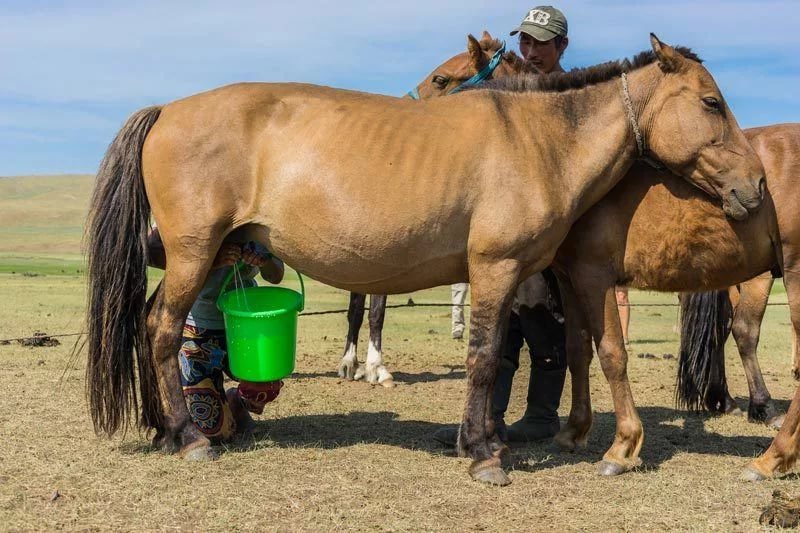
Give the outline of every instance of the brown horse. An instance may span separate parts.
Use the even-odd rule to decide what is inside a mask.
[[[800,158],[791,158],[800,146],[800,123],[745,130],[746,135],[764,161],[770,193],[765,208],[746,222],[731,221],[704,196],[670,175],[639,165],[608,195],[577,221],[557,253],[556,262],[562,277],[562,294],[567,322],[569,363],[573,382],[573,405],[567,424],[555,439],[563,448],[570,449],[583,442],[591,425],[591,411],[588,383],[588,366],[592,357],[590,335],[594,338],[603,370],[611,386],[617,418],[617,435],[601,466],[601,474],[617,474],[639,464],[638,454],[642,441],[641,423],[636,413],[627,378],[626,359],[614,294],[615,284],[665,291],[685,291],[726,287],[766,271],[782,268],[785,273],[795,331],[800,323],[800,291],[793,271],[798,272],[800,234],[791,213],[800,198],[800,190],[792,185],[800,167]],[[764,460],[757,461],[747,470],[765,476],[789,467],[794,459],[796,442],[783,441],[770,457],[772,469],[763,468]]]
[[[709,406],[730,398],[726,384],[724,370],[724,344],[728,334],[732,333],[740,354],[747,378],[750,398],[748,415],[751,420],[781,427],[783,419],[773,403],[760,369],[756,353],[760,335],[760,329],[773,283],[773,275],[765,274],[717,293],[692,294],[682,299],[683,312],[694,314],[722,329],[722,336],[705,336],[697,333],[701,323],[690,321],[684,325],[689,335],[682,339],[681,368],[699,367],[708,379],[703,381],[697,372],[687,372],[678,389],[682,403]],[[799,304],[795,290],[797,273],[791,271],[799,253],[800,223],[797,218],[797,207],[800,203],[800,189],[796,185],[800,170],[800,127],[796,123],[754,130],[752,142],[756,143],[767,170],[768,181],[775,205],[784,257],[784,277],[792,319],[792,372],[796,380],[800,378],[799,343],[800,337],[796,319]],[[708,302],[720,299],[724,305],[710,306]],[[732,321],[727,329],[728,317],[732,312]],[[769,136],[761,137],[766,130],[772,132]]]
[[[255,239],[265,243],[288,264],[322,282],[350,291],[389,294],[469,280],[472,288],[471,335],[467,359],[468,389],[458,451],[473,460],[469,470],[474,479],[500,485],[511,482],[499,464],[505,448],[496,436],[490,412],[490,399],[513,292],[519,282],[549,265],[575,220],[614,187],[637,159],[647,153],[721,201],[726,213],[744,220],[763,200],[763,167],[738,126],[710,73],[700,64],[651,36],[652,52],[642,53],[631,62],[614,62],[504,90],[473,91],[422,102],[300,84],[237,84],[135,113],[118,133],[101,165],[91,205],[89,232],[88,390],[95,428],[111,433],[125,426],[137,402],[134,353],[138,355],[144,424],[157,429],[155,444],[189,459],[208,459],[212,453],[209,441],[192,424],[179,386],[177,358],[182,326],[223,240]],[[167,260],[164,280],[146,313],[146,233],[151,212],[160,230]]]

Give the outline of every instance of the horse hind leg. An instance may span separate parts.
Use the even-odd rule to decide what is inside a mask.
[[[169,453],[178,452],[184,459],[197,461],[210,460],[216,458],[209,441],[191,420],[181,386],[178,359],[185,319],[209,271],[212,258],[183,262],[170,257],[161,290],[159,290],[148,318],[147,325],[155,366],[155,379],[158,387],[163,415],[163,426],[158,431],[153,444]]]
[[[382,332],[386,309],[387,295],[371,295],[370,300],[370,312],[369,316],[370,334],[367,359],[365,367],[359,369],[366,381],[372,385],[379,384],[385,387],[390,388],[394,386],[393,377],[384,365],[382,354]]]
[[[572,383],[572,403],[568,419],[566,423],[554,438],[553,442],[561,450],[572,452],[578,447],[585,447],[593,420],[589,375],[589,370],[593,354],[589,329],[583,310],[576,299],[571,283],[560,278],[559,283],[563,302],[566,331],[566,347],[568,364]]]
[[[750,399],[748,409],[748,419],[752,422],[759,422],[764,423],[778,430],[784,418],[777,410],[765,383],[757,357],[757,349],[760,337],[761,327],[773,281],[772,276],[768,274],[754,279],[740,285],[739,301],[734,314],[732,325],[732,333],[738,348],[747,379]]]
[[[359,332],[363,321],[366,294],[350,293],[349,307],[347,315],[348,321],[348,330],[344,352],[339,366],[338,375],[342,378],[350,380],[359,379],[358,372],[360,367],[357,358],[357,348]]]

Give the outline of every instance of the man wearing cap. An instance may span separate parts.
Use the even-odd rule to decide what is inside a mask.
[[[509,34],[513,36],[519,34],[519,47],[520,53],[527,63],[532,66],[541,74],[548,74],[552,72],[564,72],[559,62],[568,45],[568,27],[566,18],[561,11],[551,6],[540,6],[530,10],[517,28]]]
[[[498,436],[504,441],[526,442],[552,438],[560,430],[558,410],[566,373],[565,331],[555,275],[548,269],[541,274],[545,278],[521,283],[510,317],[507,336],[502,349],[502,357],[493,393],[493,415]],[[530,10],[517,28],[511,32],[511,36],[519,34],[519,50],[524,60],[540,74],[563,72],[560,60],[568,44],[566,18],[561,11],[551,6],[540,6]],[[504,418],[509,402],[514,375],[519,366],[520,349],[527,342],[531,356],[531,370],[527,398],[527,407],[522,419],[507,427]],[[434,439],[448,445],[455,445],[459,428],[447,427],[434,432]]]

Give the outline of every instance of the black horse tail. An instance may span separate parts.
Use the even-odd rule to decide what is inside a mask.
[[[725,371],[724,348],[725,341],[730,333],[733,310],[727,290],[720,291],[686,294],[681,296],[681,332],[680,351],[676,390],[676,405],[695,411],[700,410],[721,411],[725,409],[725,401],[727,394],[727,384]]]
[[[86,388],[95,431],[110,435],[129,426],[131,412],[138,410],[134,353],[138,356],[141,383],[153,391],[142,397],[143,417],[153,427],[160,427],[161,413],[157,389],[152,387],[155,377],[146,329],[147,253],[147,238],[150,220],[150,206],[146,195],[142,173],[142,149],[146,137],[160,115],[161,107],[148,107],[133,114],[123,126],[108,149],[98,171],[87,223],[88,289],[87,330],[88,360],[86,372]]]

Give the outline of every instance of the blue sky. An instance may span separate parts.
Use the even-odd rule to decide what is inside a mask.
[[[443,60],[466,49],[466,34],[488,30],[494,35],[506,35],[536,3],[439,0],[240,1],[196,0],[188,1],[0,0],[0,176],[29,174],[94,172],[108,143],[129,114],[142,106],[160,103],[235,81],[302,81],[394,95],[403,94]],[[572,0],[553,4],[565,11],[570,23],[570,46],[563,62],[566,69],[629,56],[648,47],[647,35],[651,30],[667,43],[691,46],[705,59],[743,127],[800,120],[800,54],[800,1],[676,0]]]

